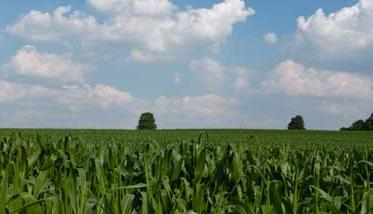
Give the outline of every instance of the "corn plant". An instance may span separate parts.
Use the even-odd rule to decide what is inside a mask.
[[[283,142],[263,143],[260,137],[237,134],[236,138],[224,140],[205,134],[195,138],[185,139],[175,131],[174,135],[163,135],[163,140],[154,132],[142,132],[143,136],[128,133],[120,138],[115,135],[111,138],[104,134],[96,136],[50,136],[46,134],[6,134],[0,141],[0,213],[14,213],[77,214],[166,213],[323,213],[373,213],[372,171],[373,173],[373,148],[368,144],[326,144],[306,142],[295,144]]]

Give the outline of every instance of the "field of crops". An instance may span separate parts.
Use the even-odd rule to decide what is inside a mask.
[[[69,214],[102,213],[114,214],[125,213],[325,213],[373,213],[373,194],[372,190],[373,172],[373,133],[367,132],[287,131],[239,130],[164,130],[160,131],[82,130],[0,130],[0,213],[64,213]]]

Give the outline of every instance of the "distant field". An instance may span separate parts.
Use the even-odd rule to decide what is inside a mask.
[[[32,130],[2,129],[0,135],[0,213],[68,213],[72,214],[95,213],[236,213],[366,213],[373,212],[373,132],[293,131],[265,130],[169,130],[147,131],[111,130]]]
[[[74,138],[79,138],[86,141],[99,142],[104,142],[110,140],[114,140],[120,142],[136,142],[140,140],[144,142],[151,140],[155,140],[161,143],[174,143],[184,141],[197,140],[201,134],[204,137],[209,136],[209,143],[236,143],[268,145],[277,144],[308,144],[310,143],[324,146],[337,144],[338,145],[360,145],[373,146],[373,132],[351,132],[329,131],[298,131],[276,130],[257,130],[235,129],[224,129],[220,130],[214,129],[196,130],[168,130],[146,131],[124,130],[81,130],[73,129],[74,130],[65,129],[0,129],[0,137],[7,136],[16,133],[22,133],[25,137],[34,138],[39,134],[55,140],[64,137],[68,135]]]

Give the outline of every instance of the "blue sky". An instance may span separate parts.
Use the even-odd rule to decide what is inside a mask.
[[[3,0],[0,10],[0,127],[107,128],[134,128],[140,113],[146,111],[155,112],[159,128],[284,128],[293,115],[302,114],[309,129],[337,129],[350,123],[354,120],[367,117],[372,111],[373,81],[372,71],[373,41],[373,0],[308,1],[286,0],[279,3],[274,1],[212,0],[205,1],[173,0],[91,0],[69,1],[64,0],[42,1]]]

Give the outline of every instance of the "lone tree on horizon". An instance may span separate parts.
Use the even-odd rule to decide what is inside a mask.
[[[305,130],[305,127],[303,117],[300,115],[296,115],[298,116],[293,117],[288,125],[288,130]]]
[[[155,119],[153,114],[149,112],[145,112],[147,113],[142,113],[139,120],[137,128],[139,130],[153,130],[157,129],[157,125],[155,123]]]

